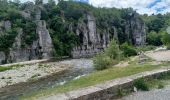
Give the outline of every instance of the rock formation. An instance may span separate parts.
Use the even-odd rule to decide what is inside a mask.
[[[108,45],[111,38],[113,37],[118,40],[118,35],[117,30],[115,26],[112,26],[114,33],[109,33],[108,29],[106,29],[102,32],[103,33],[95,31],[97,30],[95,17],[91,14],[87,13],[86,16],[87,23],[78,23],[78,27],[77,28],[76,33],[80,40],[80,45],[73,48],[72,53],[72,57],[74,58],[89,57],[94,55],[99,52],[103,51],[107,46]],[[133,43],[134,45],[139,46],[145,44],[146,40],[145,25],[143,21],[135,15],[130,17],[132,17],[132,19],[126,21],[125,32],[125,34],[127,34],[129,42]]]
[[[72,53],[72,57],[74,58],[87,57],[92,56],[99,52],[103,51],[107,46],[109,42],[109,33],[106,32],[102,34],[98,33],[97,34],[96,28],[96,24],[95,17],[91,14],[87,14],[86,16],[87,20],[87,24],[85,23],[79,23],[77,28],[76,33],[80,40],[80,45],[74,48],[73,47]]]
[[[138,18],[136,14],[135,14],[131,16],[131,20],[130,18],[126,23],[125,32],[127,34],[130,41],[132,43],[137,46],[144,45],[146,41],[146,36],[145,27],[145,23],[139,18]]]
[[[109,27],[102,28],[99,32],[98,28],[99,29],[96,23],[96,19],[92,13],[88,12],[84,12],[84,16],[80,19],[75,23],[74,22],[74,26],[70,21],[66,27],[68,26],[68,29],[66,28],[67,31],[70,31],[76,34],[78,38],[78,45],[73,48],[71,52],[72,57],[74,58],[89,57],[103,51],[108,45],[110,40],[113,38],[120,40],[119,37],[120,28],[121,28],[121,32],[127,36],[126,38],[128,38],[128,42],[129,42],[137,46],[139,46],[145,44],[146,39],[145,28],[145,23],[141,20],[137,14],[134,14],[130,15],[130,18],[124,19],[126,24],[121,26],[121,27],[117,25],[112,24],[108,24],[109,23],[107,20],[106,23]],[[38,39],[32,41],[32,43],[23,47],[22,46],[23,38],[25,34],[24,33],[22,27],[18,30],[17,35],[15,39],[15,41],[9,51],[9,54],[3,53],[5,52],[0,52],[0,63],[6,60],[8,63],[13,62],[27,61],[30,60],[43,58],[41,59],[47,59],[53,57],[53,45],[52,40],[46,25],[46,21],[41,19],[41,14],[43,14],[43,12],[41,12],[43,8],[41,4],[40,5],[36,5],[29,3],[25,8],[25,10],[19,12],[21,14],[25,20],[29,20],[36,23],[36,35]],[[10,31],[13,23],[9,21],[11,20],[7,20],[5,21],[1,21],[0,23],[0,35],[2,35],[1,33],[6,33],[9,29]],[[62,12],[61,10],[61,14],[62,22],[65,23],[67,22],[64,15],[64,11]],[[35,15],[31,13],[34,11]],[[112,23],[112,20],[109,21]],[[7,31],[5,32],[2,31]]]
[[[38,37],[39,38],[35,41],[33,41],[32,45],[27,46],[23,48],[24,47],[21,47],[22,42],[23,42],[22,38],[24,34],[23,33],[23,29],[21,28],[17,30],[18,35],[16,36],[15,41],[9,51],[9,54],[7,55],[6,56],[4,52],[0,52],[0,64],[4,63],[2,62],[12,63],[16,62],[27,61],[35,59],[48,59],[52,57],[53,55],[53,47],[52,40],[49,33],[48,29],[46,27],[46,22],[44,20],[40,20],[39,11],[37,16],[36,14],[36,18],[39,17],[36,21],[37,26],[36,33]],[[11,29],[11,22],[9,21],[4,21],[3,24],[4,29],[8,31],[9,30]],[[23,16],[26,18],[28,17]],[[5,61],[6,60],[8,61]]]

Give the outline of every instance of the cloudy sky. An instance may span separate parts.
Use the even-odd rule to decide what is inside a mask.
[[[163,13],[170,12],[170,0],[89,0],[89,3],[97,7],[109,7],[124,8],[132,7],[133,8],[138,12],[142,14],[147,13],[147,14],[151,14],[156,13],[154,14],[160,13],[165,14]],[[23,0],[21,1],[25,1],[27,0]]]

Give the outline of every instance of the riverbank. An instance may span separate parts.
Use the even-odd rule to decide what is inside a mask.
[[[170,63],[168,62],[164,62],[156,64],[152,64],[150,61],[145,63],[146,64],[139,64],[135,61],[131,61],[128,66],[124,67],[112,67],[112,68],[101,71],[97,71],[87,76],[81,77],[81,78],[77,80],[73,80],[63,85],[47,89],[42,90],[44,91],[33,92],[32,94],[28,94],[28,95],[22,97],[22,99],[29,100],[37,100],[39,98],[43,99],[42,98],[42,97],[46,98],[46,97],[59,94],[62,93],[64,93],[75,90],[90,86],[91,86],[105,82],[113,79],[120,78],[136,74],[142,72],[147,71],[151,71],[155,69],[158,69],[163,67],[166,68]],[[137,57],[136,59],[138,59]]]
[[[56,86],[61,85],[68,81],[75,79],[77,79],[92,72],[93,70],[93,63],[91,59],[72,59],[70,60],[66,60],[54,62],[49,62],[30,64],[23,65],[20,67],[15,68],[10,70],[5,70],[7,71],[0,72],[2,78],[0,78],[1,84],[6,82],[5,86],[2,86],[0,89],[0,99],[3,100],[13,98],[13,100],[18,100],[18,96],[24,95],[34,91],[40,90],[46,88],[50,88]],[[11,82],[8,85],[7,83]]]

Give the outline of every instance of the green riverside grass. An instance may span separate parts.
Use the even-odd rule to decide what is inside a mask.
[[[5,66],[1,65],[3,66],[0,66],[0,72],[2,72],[8,70],[19,68],[24,66],[25,65],[21,65],[17,64],[18,65]]]
[[[85,87],[92,86],[97,84],[102,83],[106,81],[112,80],[112,79],[124,77],[136,74],[141,72],[155,70],[153,69],[158,69],[164,66],[168,66],[170,63],[170,62],[166,62],[158,65],[153,65],[147,64],[147,63],[142,65],[138,64],[133,64],[135,63],[128,65],[130,66],[124,67],[112,67],[112,68],[101,71],[97,71],[88,75],[88,76],[81,77],[81,78],[77,80],[73,80],[63,85],[52,88],[47,89],[39,91],[34,92],[21,97],[19,98],[21,99],[28,100],[32,100],[36,99],[40,97],[47,96],[54,94],[63,93],[74,90],[79,89]]]

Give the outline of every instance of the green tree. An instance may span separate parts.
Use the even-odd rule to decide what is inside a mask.
[[[150,45],[158,46],[162,45],[162,43],[161,39],[162,35],[153,31],[147,34],[147,43]]]
[[[162,41],[164,44],[165,45],[167,46],[167,49],[170,49],[170,34],[167,34],[163,36]]]

